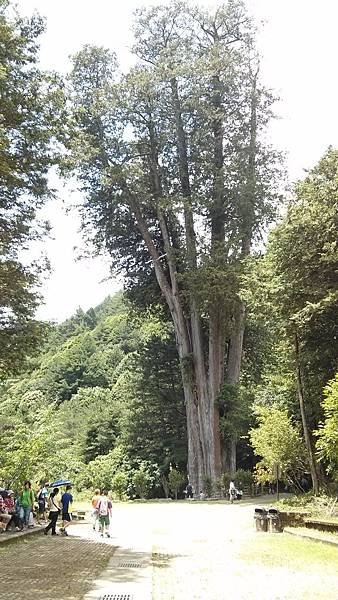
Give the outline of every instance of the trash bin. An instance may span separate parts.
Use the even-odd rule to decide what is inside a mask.
[[[268,531],[271,533],[277,533],[282,532],[282,527],[280,515],[278,510],[274,508],[270,508],[268,511],[267,515]]]
[[[256,531],[261,531],[266,532],[267,530],[267,511],[263,508],[255,508],[254,516],[256,528]]]

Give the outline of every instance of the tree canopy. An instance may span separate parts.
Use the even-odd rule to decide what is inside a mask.
[[[59,119],[63,112],[62,89],[59,77],[55,74],[42,72],[37,66],[38,54],[38,39],[44,29],[44,21],[37,15],[30,18],[20,18],[6,0],[0,0],[0,35],[1,39],[0,60],[0,95],[1,99],[0,114],[0,349],[0,378],[22,366],[23,357],[37,342],[41,334],[41,328],[33,317],[39,301],[37,290],[40,273],[45,267],[44,261],[29,264],[23,253],[30,241],[38,239],[47,230],[47,224],[36,221],[37,210],[50,195],[48,183],[48,169],[54,164],[58,155]]]
[[[213,13],[194,8],[182,2],[137,11],[134,31],[136,64],[127,74],[118,74],[116,55],[102,48],[86,46],[74,56],[68,91],[72,102],[72,125],[64,168],[77,176],[84,197],[82,226],[98,250],[110,253],[113,271],[122,273],[130,292],[149,303],[164,301],[174,326],[187,415],[189,473],[195,486],[200,487],[205,476],[215,479],[220,473],[222,460],[235,469],[237,437],[233,435],[228,448],[221,441],[217,400],[226,377],[235,386],[239,378],[244,330],[244,308],[238,296],[239,284],[238,277],[242,262],[275,214],[279,198],[277,179],[277,154],[265,143],[264,132],[272,113],[273,96],[260,82],[254,27],[242,1],[238,0],[223,5]]]

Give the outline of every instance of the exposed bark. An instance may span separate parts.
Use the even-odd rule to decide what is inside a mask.
[[[196,388],[194,380],[193,364],[191,364],[191,359],[192,355],[191,351],[190,338],[186,322],[178,296],[173,294],[172,289],[167,279],[159,260],[159,255],[144,220],[139,206],[136,200],[131,193],[127,190],[129,201],[139,229],[145,242],[150,255],[153,261],[156,277],[162,292],[167,302],[174,325],[177,349],[180,361],[180,365],[185,401],[187,420],[188,454],[188,467],[190,479],[195,490],[201,489],[204,476],[206,472],[205,457],[201,440],[201,433],[199,425],[199,419],[198,400],[196,396]]]
[[[198,309],[194,296],[190,294],[189,302],[190,316],[190,328],[196,387],[196,392],[198,397],[200,429],[203,433],[201,441],[205,458],[205,467],[204,476],[210,477],[214,480],[220,475],[220,447],[219,424],[219,413],[215,403],[216,397],[208,384],[203,347],[201,323]],[[187,259],[190,269],[195,270],[197,266],[196,236],[195,234],[193,212],[191,204],[191,193],[188,163],[186,138],[182,118],[182,113],[178,89],[177,79],[172,78],[170,84],[175,125],[179,172],[182,194],[184,198],[184,217]]]
[[[230,338],[228,354],[227,369],[227,381],[232,385],[237,385],[239,381],[240,375],[245,325],[245,309],[243,303],[240,302],[238,315],[236,321],[236,326]],[[236,473],[237,461],[236,451],[237,445],[237,436],[234,432],[230,439],[223,456],[224,463],[223,468],[232,475]]]
[[[242,202],[242,213],[243,233],[242,238],[241,259],[249,256],[251,251],[254,219],[254,211],[256,184],[256,153],[257,131],[257,86],[258,68],[252,77],[250,129],[247,181],[246,192]],[[230,338],[227,369],[227,381],[233,385],[238,384],[240,375],[245,327],[245,307],[242,301],[238,300],[238,310],[235,327]],[[236,452],[237,440],[235,434],[230,440],[227,456],[228,462],[225,469],[234,474],[236,470]]]
[[[211,101],[214,113],[212,121],[213,143],[213,186],[212,207],[210,212],[211,230],[211,254],[214,264],[222,269],[225,259],[225,214],[224,181],[223,123],[222,110],[222,94],[220,77],[216,74],[212,79],[213,94]],[[209,325],[209,383],[210,393],[215,403],[220,393],[224,378],[225,348],[225,328],[222,305],[224,300],[221,295],[210,310]],[[219,449],[219,469],[221,472],[221,443]],[[219,414],[215,426],[219,429]],[[215,44],[219,40],[215,39]]]
[[[295,330],[294,339],[294,344],[296,364],[296,368],[297,386],[300,410],[301,414],[303,429],[305,444],[307,449],[313,488],[315,495],[319,495],[319,468],[315,456],[313,443],[307,417],[305,396],[301,363],[299,340],[297,332]]]

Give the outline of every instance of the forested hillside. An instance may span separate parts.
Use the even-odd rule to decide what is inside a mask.
[[[14,484],[27,478],[48,480],[63,476],[71,477],[79,489],[98,485],[111,487],[114,476],[117,472],[122,492],[134,493],[132,483],[135,472],[141,469],[145,474],[150,486],[160,487],[161,475],[168,473],[170,463],[185,469],[186,453],[185,413],[178,369],[172,327],[159,319],[160,311],[156,314],[148,312],[141,319],[131,312],[120,293],[112,298],[107,298],[100,306],[85,313],[79,309],[74,316],[61,325],[52,327],[39,356],[31,361],[28,371],[20,378],[4,382],[1,392],[2,419],[0,449],[0,477]]]

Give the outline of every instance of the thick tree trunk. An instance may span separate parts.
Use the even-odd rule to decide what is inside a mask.
[[[208,385],[202,337],[202,330],[198,308],[194,297],[191,293],[189,299],[191,344],[194,364],[196,392],[198,399],[198,416],[201,433],[201,443],[204,460],[204,475],[214,480],[220,475],[220,446],[219,423],[219,412],[215,402],[216,397]],[[188,163],[186,138],[182,118],[181,104],[179,96],[177,80],[173,77],[170,83],[178,153],[178,160],[179,172],[182,194],[185,199],[184,214],[185,236],[186,240],[187,262],[191,270],[197,269],[197,255],[193,213],[191,205],[191,193]],[[202,489],[202,480],[198,488]],[[189,476],[193,476],[189,469]]]
[[[209,371],[208,375],[209,381],[209,391],[212,402],[215,408],[214,411],[214,420],[213,424],[214,430],[214,435],[218,437],[217,454],[215,454],[216,478],[220,476],[222,468],[221,453],[219,413],[216,403],[220,393],[224,379],[224,363],[225,343],[223,329],[223,325],[219,313],[210,318],[209,329]]]
[[[198,493],[203,487],[203,480],[205,476],[215,479],[215,472],[213,422],[213,415],[210,410],[210,403],[204,365],[201,359],[203,355],[200,331],[194,331],[193,325],[189,326],[183,311],[176,278],[176,267],[165,220],[162,210],[158,206],[158,216],[166,252],[170,278],[169,282],[159,260],[159,254],[154,244],[136,199],[135,199],[126,184],[125,189],[128,195],[131,208],[136,218],[137,224],[153,260],[155,272],[160,288],[167,302],[173,321],[180,363],[187,417],[188,457],[188,466],[189,478],[194,488]]]
[[[211,255],[214,265],[222,271],[226,259],[225,244],[225,217],[224,194],[224,162],[223,139],[224,133],[222,115],[222,95],[220,77],[216,74],[211,81],[213,92],[211,103],[215,114],[212,122],[213,144],[213,180],[212,205],[210,210],[211,232]],[[214,306],[210,309],[209,322],[209,387],[212,400],[215,405],[220,394],[224,378],[225,350],[225,329],[223,304],[225,300],[221,292],[214,302]],[[218,471],[221,472],[222,468],[221,443],[219,443],[218,466]],[[213,426],[219,431],[219,412]]]
[[[303,377],[301,364],[299,340],[297,332],[294,333],[294,343],[296,363],[296,370],[297,384],[299,403],[302,421],[305,444],[307,449],[314,494],[319,495],[319,468],[315,456],[312,438],[308,423],[308,418],[307,418],[305,397],[303,381]]]
[[[254,211],[256,184],[256,163],[257,119],[257,84],[258,68],[256,72],[252,77],[250,129],[247,175],[246,188],[240,207],[240,211],[242,219],[242,239],[241,258],[245,259],[251,252],[254,221],[255,215]],[[235,324],[235,328],[230,338],[227,367],[227,380],[230,384],[237,385],[239,381],[240,376],[245,326],[245,307],[242,301],[239,299],[239,306]],[[224,454],[227,462],[225,466],[227,471],[234,475],[237,465],[237,459],[236,454],[237,442],[236,435],[233,435],[228,445],[228,452]]]
[[[239,381],[240,376],[245,326],[245,309],[243,303],[240,302],[235,328],[230,338],[228,354],[227,369],[226,373],[228,382],[233,385],[237,385]],[[237,447],[237,437],[234,432],[227,445],[227,450],[223,455],[226,462],[223,466],[225,470],[233,475],[235,474],[237,466],[237,457],[236,453]]]

